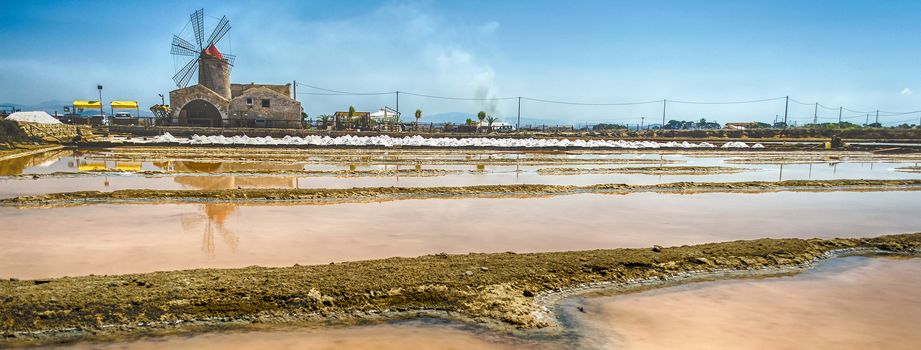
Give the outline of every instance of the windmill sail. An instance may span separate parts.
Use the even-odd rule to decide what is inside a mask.
[[[203,14],[203,9],[199,9],[190,15],[190,19],[199,49],[199,51],[203,50],[205,46],[203,46],[204,41],[203,40],[204,23]]]
[[[222,17],[218,23],[215,27],[205,47],[209,47],[216,44],[230,29],[229,21],[226,16],[222,16]]]
[[[233,66],[235,58],[233,55],[224,55],[217,49],[216,45],[229,31],[231,27],[226,16],[222,16],[212,30],[207,40],[204,36],[204,9],[198,9],[189,16],[194,39],[174,34],[170,53],[178,60],[181,56],[194,57],[180,69],[175,74],[172,78],[179,88],[186,88],[190,81],[201,68],[201,59],[207,57],[222,60],[229,66],[228,71]]]
[[[177,85],[177,87],[181,88],[186,87],[189,81],[198,67],[199,62],[198,58],[196,58],[191,60],[178,72],[173,76],[173,80]]]
[[[171,53],[175,55],[190,56],[196,56],[200,54],[195,48],[193,44],[179,37],[174,35],[172,44]]]

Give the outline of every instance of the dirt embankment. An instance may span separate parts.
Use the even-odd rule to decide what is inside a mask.
[[[565,185],[539,185],[533,184],[511,185],[486,185],[459,187],[367,187],[336,189],[236,189],[214,190],[154,190],[132,189],[108,192],[89,191],[58,193],[0,199],[0,206],[34,207],[39,206],[59,206],[104,203],[203,202],[241,202],[264,203],[269,202],[303,204],[325,204],[349,202],[383,201],[404,199],[449,198],[545,196],[587,193],[612,194],[625,194],[645,192],[674,193],[688,194],[695,193],[756,193],[790,191],[813,192],[848,191],[921,191],[921,180],[863,180],[840,179],[836,180],[790,180],[774,182],[751,181],[747,182],[711,183],[683,182],[647,185],[605,184],[583,186]]]
[[[894,169],[897,171],[911,173],[921,173],[921,166],[908,166],[906,167],[901,167]]]
[[[55,341],[181,331],[213,326],[255,323],[296,324],[338,324],[423,316],[438,312],[440,316],[480,323],[491,323],[497,327],[533,329],[549,326],[553,323],[539,316],[545,312],[538,297],[574,287],[603,283],[625,284],[638,280],[663,279],[694,273],[806,266],[834,251],[861,248],[908,254],[921,253],[921,233],[863,239],[766,239],[650,249],[619,249],[527,254],[503,253],[454,255],[440,254],[411,258],[395,258],[324,265],[276,268],[206,269],[111,276],[68,277],[46,280],[0,280],[0,345],[32,344]]]
[[[735,167],[711,166],[662,166],[658,167],[630,167],[608,168],[543,168],[536,170],[539,175],[573,175],[596,174],[633,174],[656,175],[697,175],[720,174],[731,174],[757,170],[756,169]]]

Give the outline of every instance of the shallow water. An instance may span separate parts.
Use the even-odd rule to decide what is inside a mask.
[[[584,299],[580,301],[587,313],[572,312],[584,335],[584,347],[605,349],[921,349],[921,333],[917,331],[921,316],[921,259],[906,259],[851,257],[825,263],[815,270],[793,277],[701,283],[619,296]]]
[[[340,155],[328,152],[312,155],[301,150],[310,161],[251,161],[260,157],[249,155],[250,161],[233,160],[215,161],[166,160],[145,159],[153,156],[143,151],[137,160],[112,160],[109,153],[97,151],[93,152],[60,151],[16,160],[14,165],[0,162],[0,175],[43,174],[58,172],[83,172],[82,176],[0,178],[0,197],[7,197],[87,190],[154,189],[310,188],[333,188],[395,186],[413,187],[482,185],[487,184],[538,184],[585,185],[609,183],[650,184],[689,181],[706,182],[771,181],[801,179],[921,179],[921,173],[897,172],[895,168],[917,164],[867,160],[866,155],[858,161],[850,161],[847,157],[830,159],[826,163],[808,164],[730,164],[725,162],[733,157],[727,155],[647,153],[602,154],[586,153],[569,154],[513,153],[504,152],[469,154],[461,152],[406,154],[375,151],[357,155],[352,153]],[[734,174],[674,175],[614,174],[542,175],[536,171],[547,168],[612,168],[662,165],[735,167],[746,171]],[[303,176],[279,174],[234,174],[228,172],[251,171],[294,171],[397,170],[447,170],[461,172],[438,176],[419,177],[405,176],[348,177],[327,175],[317,176]],[[646,162],[648,164],[550,164],[562,161],[581,161],[625,160]],[[494,164],[491,159],[545,159],[549,164],[535,165],[510,163]],[[145,171],[195,172],[196,175],[141,176],[130,172]],[[104,169],[125,171],[127,173],[102,175],[90,172]],[[451,164],[411,164],[424,159],[446,161]],[[201,157],[201,150],[192,153]],[[293,152],[297,150],[281,150],[278,152]]]
[[[407,200],[383,202],[318,205],[157,204],[133,205],[102,205],[33,209],[0,208],[4,223],[0,228],[0,277],[34,278],[70,275],[111,274],[211,267],[284,266],[431,254],[505,251],[528,252],[692,244],[767,237],[856,237],[920,231],[921,227],[921,203],[916,192],[839,192],[817,193],[784,192],[757,194],[704,194],[688,195],[641,193],[626,195],[583,194],[553,197],[496,199],[484,198]]]
[[[462,350],[469,349],[502,350],[525,349],[563,349],[556,344],[546,344],[464,330],[450,326],[421,325],[416,322],[400,325],[389,325],[367,326],[333,329],[314,329],[262,331],[238,331],[200,334],[188,336],[172,336],[114,343],[82,343],[66,346],[40,348],[44,349],[79,350],[92,349],[107,350],[122,349],[141,350],[154,349],[270,349],[275,350],[298,349],[347,349],[352,350],[379,349],[383,350],[396,349]]]

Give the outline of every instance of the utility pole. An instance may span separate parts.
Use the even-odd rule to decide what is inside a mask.
[[[864,126],[866,126],[870,123],[868,123],[869,119],[869,114],[866,114],[865,122]]]
[[[395,92],[396,100],[396,110],[398,119],[400,118],[399,105],[399,91],[397,91]]]
[[[818,104],[817,101],[815,105],[814,116],[814,120],[813,124],[814,126],[817,125],[817,114]]]
[[[642,130],[643,128],[645,117],[641,117],[641,121],[640,128],[638,129]]]
[[[99,84],[98,83],[97,87],[99,94],[100,114],[102,117],[103,115],[103,121],[106,121],[107,119],[104,114],[102,98],[102,95],[103,85]]]
[[[876,112],[875,123],[878,124],[879,122],[879,110],[876,110]]]
[[[842,119],[842,115],[843,107],[839,107],[839,113],[838,126],[839,130],[841,127]]]
[[[521,108],[521,98],[519,95],[518,99],[517,118],[516,127],[516,131],[520,131],[520,120],[521,112],[520,114]]]
[[[297,90],[297,84],[295,79],[293,82],[293,98],[296,102],[297,98],[297,93],[296,88]]]
[[[787,127],[788,115],[789,97],[790,96],[786,96],[785,103],[784,122],[784,128],[786,128]]]
[[[667,100],[665,99],[663,99],[663,103],[662,118],[662,125],[663,129],[666,124],[666,106]]]

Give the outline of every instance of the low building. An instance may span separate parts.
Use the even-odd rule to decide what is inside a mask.
[[[231,84],[229,76],[229,63],[215,47],[211,46],[199,54],[199,75],[198,84],[173,90],[169,94],[171,107],[168,118],[160,122],[170,125],[217,127],[298,128],[302,127],[302,104],[291,96],[291,84],[280,85],[264,84]]]
[[[749,129],[766,128],[771,126],[765,123],[757,122],[731,122],[727,123],[723,126],[727,129],[742,130]]]

